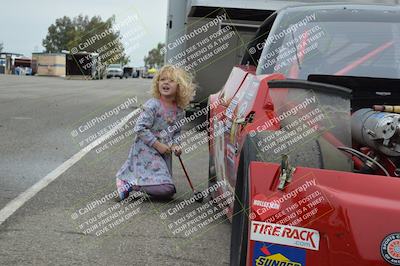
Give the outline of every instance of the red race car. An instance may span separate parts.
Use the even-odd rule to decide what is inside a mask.
[[[250,43],[241,65],[234,67],[223,89],[209,97],[209,185],[222,184],[213,195],[214,199],[223,195],[230,195],[236,197],[228,209],[228,217],[232,220],[231,265],[323,266],[330,265],[400,265],[400,161],[400,67],[400,8],[392,6],[325,4],[288,7],[273,14],[265,20]]]

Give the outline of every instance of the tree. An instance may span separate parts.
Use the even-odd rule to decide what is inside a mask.
[[[115,23],[115,16],[111,17],[104,22],[100,16],[93,16],[90,20],[88,16],[79,15],[79,16],[72,18],[66,16],[56,19],[55,23],[48,28],[48,32],[45,38],[42,42],[46,52],[56,53],[65,50],[71,51],[73,54],[79,52],[98,52],[103,64],[119,63],[126,64],[129,60],[124,51],[124,49],[119,31],[113,30],[113,26]]]
[[[70,18],[66,16],[56,19],[55,24],[53,24],[48,28],[48,32],[46,38],[42,42],[46,52],[54,53],[59,52],[63,50],[67,50],[75,40],[77,34],[76,29],[72,22]]]
[[[154,48],[148,52],[148,55],[144,57],[144,60],[145,66],[152,67],[161,67],[164,63],[164,55],[162,52],[165,46],[166,45],[162,43],[158,43],[156,48]]]

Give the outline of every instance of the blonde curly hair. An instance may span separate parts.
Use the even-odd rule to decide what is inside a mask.
[[[153,97],[160,99],[161,95],[158,88],[159,86],[159,81],[161,76],[164,75],[168,78],[177,82],[178,86],[176,97],[176,104],[183,109],[187,107],[192,100],[195,95],[195,91],[196,87],[193,81],[193,77],[190,73],[179,67],[172,65],[165,65],[159,70],[153,79],[152,84],[152,89],[151,94],[152,92]]]

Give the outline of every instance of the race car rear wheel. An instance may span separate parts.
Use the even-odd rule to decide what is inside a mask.
[[[247,253],[248,237],[248,225],[249,197],[248,182],[247,173],[245,175],[243,170],[248,168],[243,167],[244,160],[242,160],[243,156],[241,156],[238,172],[244,174],[243,176],[239,176],[236,183],[235,194],[235,199],[233,211],[232,226],[231,240],[230,255],[230,266],[245,266],[246,264]]]
[[[215,183],[216,185],[216,176],[215,167],[213,161],[213,157],[211,156],[209,156],[208,179],[208,187],[212,187]],[[212,192],[211,195],[212,198],[214,198],[214,194],[216,193]]]

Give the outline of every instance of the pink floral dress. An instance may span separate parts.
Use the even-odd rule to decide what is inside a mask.
[[[184,112],[180,107],[170,108],[166,108],[164,104],[159,99],[151,98],[143,105],[143,109],[137,120],[133,131],[137,133],[133,144],[130,150],[129,155],[127,160],[116,174],[118,188],[128,183],[130,185],[143,186],[167,184],[173,184],[172,179],[172,154],[166,154],[162,155],[152,146],[156,140],[168,145],[179,144],[180,128],[178,121],[184,118]]]

